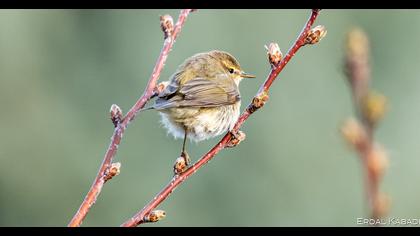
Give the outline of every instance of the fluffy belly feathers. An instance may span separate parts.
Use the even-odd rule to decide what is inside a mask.
[[[240,110],[240,102],[237,102],[236,104],[211,108],[198,108],[194,107],[190,108],[171,108],[159,111],[161,116],[162,123],[167,130],[171,134],[176,138],[184,138],[184,126],[187,130],[187,137],[191,140],[197,142],[217,136],[226,132],[232,129],[239,116]]]

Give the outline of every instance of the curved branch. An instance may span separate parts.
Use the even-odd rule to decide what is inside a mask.
[[[158,58],[147,86],[143,94],[136,102],[133,106],[127,113],[124,118],[114,123],[116,127],[112,136],[110,144],[105,154],[104,158],[97,175],[84,200],[76,213],[73,217],[68,225],[70,227],[75,227],[80,226],[83,220],[84,219],[100,193],[105,182],[112,177],[109,170],[112,164],[112,161],[117,151],[123,135],[130,121],[134,119],[136,115],[152,97],[155,91],[158,78],[167,58],[168,54],[172,47],[174,42],[187,18],[189,14],[192,10],[191,9],[181,10],[177,23],[173,27],[172,19],[168,15],[161,17],[161,25],[165,34],[165,38],[162,50]],[[114,117],[111,117],[114,121]]]
[[[213,148],[190,167],[186,171],[179,175],[175,175],[171,181],[140,211],[120,226],[127,227],[133,227],[146,222],[144,219],[173,192],[173,190],[207,163],[219,152],[230,144],[234,138],[232,134],[237,132],[244,122],[248,119],[250,115],[263,106],[268,97],[268,91],[274,81],[289,61],[302,46],[313,43],[307,41],[307,37],[310,30],[319,13],[319,10],[312,10],[311,14],[303,29],[285,57],[280,62],[273,66],[271,71],[264,83],[257,94],[239,118],[234,127],[232,132],[228,132]]]

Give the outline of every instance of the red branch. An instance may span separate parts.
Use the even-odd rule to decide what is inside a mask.
[[[105,154],[104,158],[97,175],[90,189],[78,210],[68,225],[70,227],[75,227],[80,226],[90,209],[92,205],[96,202],[97,198],[101,191],[104,184],[108,178],[107,171],[111,166],[113,158],[115,155],[124,133],[130,121],[134,119],[139,110],[141,110],[150,99],[153,96],[156,85],[162,69],[163,68],[169,52],[170,51],[177,36],[191,11],[191,9],[181,10],[178,20],[176,24],[169,34],[165,33],[165,38],[162,50],[158,58],[147,86],[143,94],[126,114],[121,123],[117,123],[112,136],[110,144]]]
[[[220,151],[226,147],[232,140],[232,135],[229,131],[213,148],[200,159],[180,175],[175,175],[171,181],[140,211],[120,226],[127,227],[134,227],[140,224],[144,223],[144,218],[170,195],[174,189],[207,163]],[[236,123],[232,132],[237,132],[242,125],[248,118],[251,114],[260,108],[268,98],[268,93],[269,89],[276,78],[290,60],[301,47],[305,45],[305,40],[313,24],[319,13],[319,10],[312,10],[311,14],[305,26],[292,46],[285,57],[278,64],[274,66],[264,83],[259,90],[259,91],[252,101],[245,110]]]

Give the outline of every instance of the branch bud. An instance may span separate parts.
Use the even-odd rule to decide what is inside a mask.
[[[268,47],[265,44],[265,47],[267,50],[268,59],[270,63],[272,68],[273,68],[282,60],[283,56],[277,43],[270,43]]]
[[[369,152],[367,156],[367,167],[370,173],[371,173],[378,179],[382,177],[389,164],[387,154],[383,148],[378,146],[374,146]]]
[[[327,33],[326,27],[322,25],[318,25],[310,30],[307,35],[305,40],[305,44],[304,45],[310,44],[314,44],[318,43],[321,39],[325,37]]]
[[[112,177],[116,176],[120,174],[121,163],[117,162],[116,163],[112,163],[110,167],[109,167],[105,173],[105,178],[104,176],[105,181],[109,181],[107,180],[114,178]]]
[[[242,131],[238,130],[237,132],[231,131],[232,136],[231,139],[226,145],[227,148],[232,148],[238,145],[243,141],[245,140],[246,136],[246,134]]]
[[[179,174],[185,171],[187,167],[185,160],[183,157],[178,157],[175,161],[174,168],[173,166],[174,172],[175,174]]]
[[[367,135],[364,129],[360,123],[356,120],[352,118],[346,121],[341,128],[341,132],[343,136],[349,144],[355,148],[360,148],[365,144],[366,144],[367,139]]]
[[[369,41],[367,36],[361,29],[355,28],[350,31],[347,35],[346,43],[347,55],[348,57],[355,58],[359,60],[367,60],[369,51]]]
[[[369,56],[369,41],[367,36],[360,28],[356,28],[351,30],[347,33],[345,46],[346,52],[344,68],[344,71],[355,97],[357,106],[362,106],[362,101],[364,97],[368,94],[369,88],[370,75]]]
[[[164,33],[164,39],[165,39],[171,36],[173,32],[174,28],[173,18],[169,15],[162,15],[164,16],[160,16],[160,22],[162,30]]]
[[[159,221],[163,219],[166,215],[165,211],[161,210],[154,210],[149,213],[149,214],[144,217],[143,221],[146,223],[151,223]]]
[[[265,91],[263,91],[255,96],[252,101],[252,109],[250,111],[251,113],[265,105],[266,101],[268,101],[269,97],[268,93]]]
[[[183,173],[188,167],[189,166],[191,161],[189,155],[185,152],[183,152],[180,157],[178,157],[175,161],[173,169],[175,175]]]
[[[171,83],[168,81],[164,81],[160,83],[155,87],[154,92],[157,96],[158,95],[166,89],[166,87]]]
[[[370,92],[364,100],[362,110],[365,117],[366,117],[370,124],[374,125],[378,123],[383,117],[386,111],[386,97],[383,95],[377,92]]]
[[[110,109],[110,118],[113,123],[115,127],[122,121],[123,116],[121,108],[117,105],[113,103]]]

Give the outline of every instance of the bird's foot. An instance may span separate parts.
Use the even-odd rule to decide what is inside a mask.
[[[180,156],[176,160],[173,168],[174,170],[174,174],[177,175],[182,173],[186,170],[187,170],[190,165],[191,161],[191,160],[187,152],[183,151]]]
[[[227,148],[231,148],[236,146],[246,138],[246,134],[243,132],[239,130],[237,132],[231,131],[230,131],[232,136],[231,139],[226,145]]]
[[[183,151],[181,154],[181,157],[183,157],[185,161],[187,166],[190,166],[191,162],[191,160],[187,152]]]

